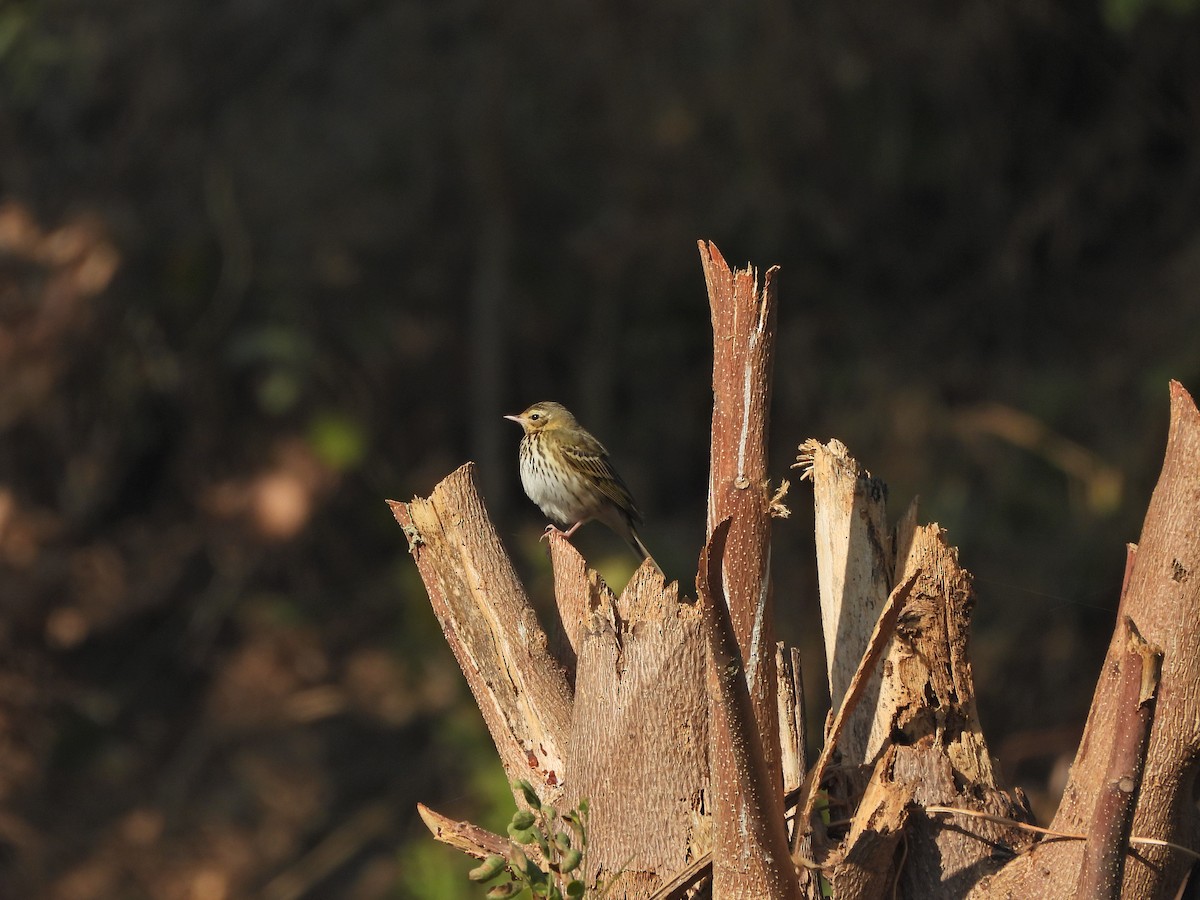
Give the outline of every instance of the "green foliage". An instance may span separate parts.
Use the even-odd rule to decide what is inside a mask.
[[[458,866],[461,855],[449,847],[429,841],[427,834],[420,839],[410,842],[401,849],[398,860],[401,877],[396,887],[398,896],[404,900],[466,900],[473,896],[469,886],[463,884]]]
[[[0,3],[0,86],[9,99],[21,105],[30,105],[37,102],[46,82],[55,71],[62,69],[73,51],[77,51],[44,26],[42,4],[35,2]]]
[[[508,825],[508,833],[513,841],[506,857],[492,855],[467,874],[470,880],[481,884],[498,879],[484,896],[490,900],[521,897],[546,898],[550,900],[563,900],[585,897],[586,885],[575,873],[582,874],[587,842],[588,803],[585,798],[574,808],[560,815],[552,805],[542,803],[529,781],[521,780],[513,785],[521,794],[529,808],[515,812]],[[535,862],[521,847],[537,847],[542,862]],[[570,831],[556,828],[560,820]]]

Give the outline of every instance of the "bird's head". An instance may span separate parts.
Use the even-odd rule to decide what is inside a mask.
[[[572,414],[561,404],[551,401],[542,401],[532,405],[519,415],[508,415],[504,417],[519,424],[523,427],[525,434],[533,434],[544,430],[565,427],[573,427],[577,424]]]

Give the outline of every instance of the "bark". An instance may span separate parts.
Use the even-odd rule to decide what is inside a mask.
[[[773,605],[769,574],[771,497],[767,468],[767,442],[771,376],[775,338],[776,268],[767,270],[760,290],[755,269],[731,270],[715,246],[701,241],[700,251],[710,302],[714,342],[713,387],[714,391],[707,533],[711,537],[720,521],[731,520],[721,562],[722,592],[731,619],[772,789],[763,796],[763,814],[783,827],[782,776],[778,718]],[[744,863],[768,851],[753,842],[752,834],[775,834],[774,825],[745,822],[736,807],[721,801],[733,796],[738,777],[727,751],[738,736],[725,734],[714,721],[711,734],[714,847],[714,895],[723,898],[762,897]]]
[[[443,480],[427,499],[415,499],[409,504],[389,502],[394,514],[408,536],[410,549],[429,593],[431,604],[484,718],[510,780],[528,778],[545,800],[553,802],[560,796],[569,744],[572,691],[562,668],[548,651],[546,636],[488,516],[476,486],[473,465],[468,463]]]
[[[680,601],[676,582],[667,587],[653,562],[646,560],[618,599],[605,587],[592,595],[595,573],[585,574],[577,553],[562,535],[550,536],[557,571],[579,571],[580,580],[573,589],[600,599],[587,613],[579,644],[571,754],[568,759],[570,805],[587,796],[591,807],[591,832],[587,857],[589,881],[607,884],[619,875],[606,897],[644,898],[660,886],[664,878],[711,848],[711,823],[705,811],[708,780],[708,726],[704,648],[699,611],[694,603]],[[564,566],[564,558],[574,555],[577,561]]]
[[[577,657],[590,617],[597,611],[615,609],[616,602],[611,592],[598,573],[588,568],[586,562],[568,541],[552,531],[548,538],[554,576],[554,588],[558,621],[552,630],[551,649],[573,681],[577,666]]]
[[[789,850],[783,818],[774,814],[781,806],[777,773],[768,767],[745,675],[735,630],[723,595],[726,579],[722,563],[732,520],[721,520],[710,538],[700,561],[699,592],[709,650],[708,682],[714,754],[713,766],[723,768],[723,776],[713,778],[713,809],[728,809],[741,830],[714,828],[713,867],[713,897],[726,898],[740,897],[784,900],[799,897],[799,886]]]
[[[1131,832],[1138,837],[1162,839],[1194,848],[1200,843],[1200,824],[1191,794],[1200,753],[1200,609],[1200,414],[1188,392],[1177,382],[1170,383],[1171,419],[1163,467],[1149,504],[1119,615],[1132,617],[1144,638],[1164,651],[1160,688]],[[1120,660],[1126,649],[1124,630],[1118,623],[1109,648],[1063,799],[1050,827],[1054,831],[1071,833],[1088,832],[1109,764],[1111,739],[1120,717]],[[1085,848],[1078,842],[1042,842],[1030,853],[1012,862],[972,894],[975,899],[1039,897],[1054,900],[1073,896]],[[1168,847],[1141,846],[1126,859],[1122,896],[1152,899],[1174,897],[1192,864],[1188,857]]]
[[[1098,793],[1075,894],[1076,900],[1120,900],[1127,846],[1139,792],[1161,669],[1162,652],[1142,638],[1132,620],[1125,616],[1124,622],[1128,646],[1120,661],[1120,698],[1117,727],[1113,735],[1111,753],[1104,783]]]
[[[507,857],[511,844],[510,840],[466,821],[456,821],[433,810],[423,804],[418,803],[417,808],[419,814],[426,826],[437,840],[455,848],[481,861],[492,854]]]

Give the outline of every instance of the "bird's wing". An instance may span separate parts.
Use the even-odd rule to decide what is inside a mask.
[[[584,434],[577,439],[573,445],[564,443],[561,449],[574,466],[594,480],[597,487],[606,497],[630,516],[635,523],[644,521],[629,490],[608,459],[607,452],[601,443],[589,434]]]

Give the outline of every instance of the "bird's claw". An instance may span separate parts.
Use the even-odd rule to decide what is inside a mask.
[[[540,539],[540,540],[548,542],[550,536],[555,533],[562,534],[564,533],[554,524],[548,524]]]

